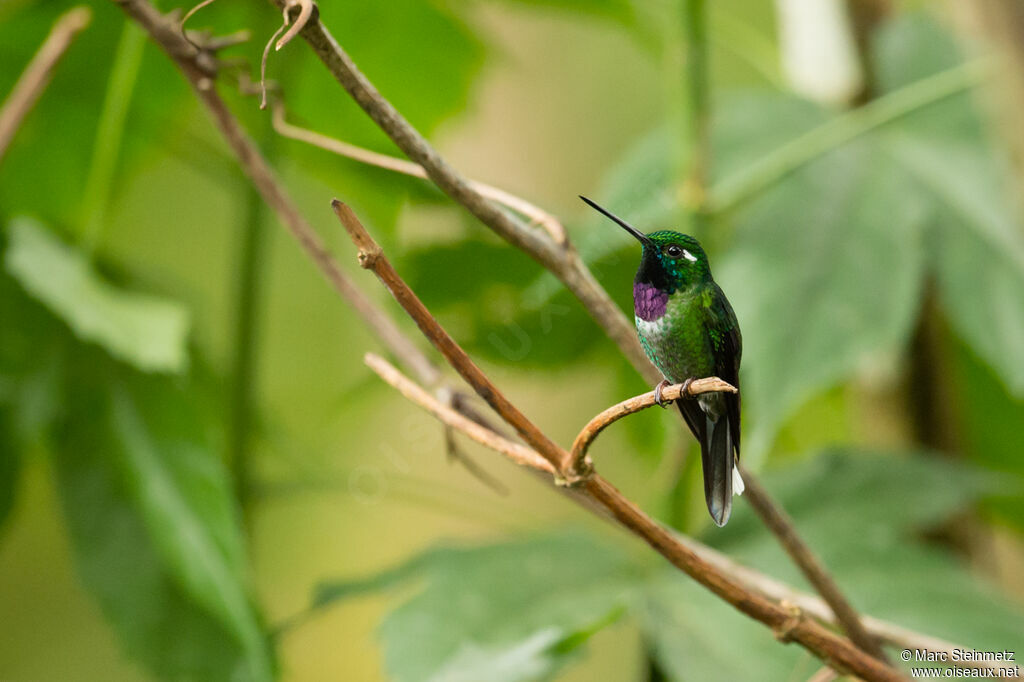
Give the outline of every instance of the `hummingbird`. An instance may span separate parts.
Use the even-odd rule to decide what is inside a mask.
[[[616,223],[642,244],[642,255],[633,286],[635,322],[639,339],[648,357],[666,378],[654,388],[656,400],[662,407],[661,390],[668,385],[682,383],[688,386],[695,378],[716,376],[738,388],[742,341],[737,318],[724,293],[712,277],[707,256],[695,237],[666,229],[646,234],[582,195],[584,202]],[[733,494],[742,494],[744,485],[737,467],[740,451],[740,394],[714,392],[688,398],[684,396],[675,402],[690,430],[700,445],[706,505],[715,524],[723,527],[730,518]]]

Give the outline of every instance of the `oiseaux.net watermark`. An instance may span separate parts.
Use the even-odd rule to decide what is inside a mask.
[[[911,676],[915,678],[936,679],[1017,679],[1022,677],[1022,669],[1016,662],[1016,652],[1004,650],[985,651],[955,648],[948,651],[933,651],[925,649],[905,649],[900,652],[900,660],[910,663],[929,663],[935,665],[911,666]]]

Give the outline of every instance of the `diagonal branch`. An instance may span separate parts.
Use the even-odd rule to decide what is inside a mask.
[[[339,82],[360,106],[412,161],[419,165],[437,186],[499,235],[528,254],[558,277],[618,346],[637,371],[652,384],[662,378],[645,356],[632,326],[589,271],[570,243],[556,244],[524,223],[501,211],[444,160],[438,153],[373,86],[326,29],[317,13],[300,33]],[[843,614],[856,615],[820,562],[788,521],[784,512],[756,481],[746,494],[755,510],[793,560],[815,586],[831,584],[834,589],[823,595],[830,603],[835,602]],[[842,623],[870,652],[882,653],[870,638],[863,637],[858,620],[844,617]],[[801,147],[795,155],[783,154],[783,163],[772,165],[769,171],[784,170],[792,160],[806,159]],[[957,87],[944,82],[929,87],[930,96]],[[882,122],[895,111],[903,111],[897,103],[879,113]],[[694,130],[702,136],[706,125],[695,119]],[[849,133],[844,127],[838,140],[847,141]],[[702,7],[703,0],[689,0],[694,8]],[[693,94],[699,98],[707,94],[698,87]],[[815,150],[821,141],[815,136],[810,149]],[[289,0],[272,0],[284,9]],[[745,480],[754,480],[754,474],[745,472]],[[833,140],[831,133],[821,136],[827,141]],[[771,172],[754,178],[759,182]],[[715,210],[714,206],[704,206],[703,210]],[[920,96],[908,98],[916,103]],[[699,12],[689,19],[699,19]],[[577,472],[567,469],[571,476]]]
[[[679,542],[678,538],[655,521],[598,474],[591,472],[573,479],[571,455],[552,441],[510,402],[436,320],[390,264],[380,247],[367,232],[350,208],[338,200],[334,200],[333,207],[357,249],[361,266],[373,271],[397,301],[414,320],[421,331],[445,357],[449,363],[506,422],[558,472],[560,478],[607,509],[620,524],[646,542],[676,567],[745,614],[769,626],[781,641],[795,641],[830,665],[842,671],[850,671],[866,680],[905,680],[899,672],[861,650],[848,640],[827,629],[792,606],[776,602],[749,590],[733,577],[719,570]],[[393,380],[398,372],[388,372]]]
[[[93,13],[87,6],[77,6],[61,15],[55,22],[49,34],[21,75],[0,109],[0,160],[2,160],[17,130],[25,117],[31,110],[52,77],[54,69],[77,35],[89,25]]]
[[[823,599],[795,589],[767,575],[738,563],[724,554],[685,535],[678,534],[674,537],[680,544],[704,561],[736,579],[746,588],[780,603],[794,606],[813,618],[823,623],[838,624],[833,611]],[[946,653],[945,660],[955,667],[985,671],[1005,667],[1005,662],[984,660],[983,656],[964,646],[913,631],[885,620],[868,616],[864,620],[865,627],[875,637],[896,648]],[[366,359],[368,365],[385,381],[397,389],[407,398],[454,428],[460,429],[463,422],[440,402],[377,356],[368,355]],[[550,475],[549,463],[534,452],[534,459],[518,450],[513,461]],[[502,454],[513,457],[502,449],[513,444],[506,440],[494,440],[492,445],[488,436],[475,437],[466,431],[472,439]],[[592,504],[587,508],[593,511],[599,509]],[[563,488],[568,492],[573,492],[573,488]]]
[[[412,161],[423,168],[429,178],[447,195],[508,242],[519,248],[555,275],[580,301],[643,376],[653,384],[661,378],[648,361],[629,321],[600,285],[569,243],[557,243],[544,232],[511,215],[475,189],[471,182],[450,165],[429,143],[381,94],[363,74],[330,33],[316,12],[300,33],[332,74],[356,102]],[[277,7],[284,9],[288,0],[272,0]]]
[[[339,266],[317,234],[303,216],[260,152],[215,90],[211,77],[217,75],[219,65],[210,53],[183,38],[175,22],[162,15],[148,3],[131,0],[117,0],[128,14],[137,21],[179,66],[200,100],[207,108],[242,168],[262,197],[343,300],[352,307],[378,340],[397,358],[416,375],[420,382],[435,389],[440,396],[468,418],[489,429],[494,430],[484,417],[466,403],[462,394],[441,382],[441,372],[414,342],[404,334],[389,316],[380,310],[352,281]],[[451,452],[471,474],[486,485],[500,491],[466,454],[455,448]]]

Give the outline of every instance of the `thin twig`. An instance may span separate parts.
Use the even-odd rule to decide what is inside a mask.
[[[313,15],[316,8],[313,0],[287,0],[284,9],[285,26],[289,23],[289,14],[291,10],[297,7],[299,8],[299,13],[297,18],[288,31],[275,45],[275,51],[279,51],[289,43],[304,27]]]
[[[606,409],[590,420],[577,436],[571,448],[571,465],[574,469],[585,458],[592,443],[602,431],[613,423],[625,417],[658,404],[655,390],[621,402]],[[666,403],[681,399],[685,396],[691,397],[710,392],[726,392],[737,393],[738,389],[717,377],[695,379],[687,384],[676,384],[665,387],[661,392],[662,402]]]
[[[278,100],[271,104],[273,126],[278,133],[285,137],[306,143],[339,155],[359,162],[410,176],[430,180],[422,166],[407,160],[380,153],[338,140],[292,124],[285,119],[284,103]],[[470,179],[469,184],[481,194],[528,218],[532,224],[541,225],[559,243],[565,243],[568,239],[565,227],[556,217],[524,199],[487,184]]]
[[[378,340],[411,370],[424,385],[435,387],[439,393],[459,397],[459,393],[442,382],[440,371],[394,322],[369,299],[362,292],[340,268],[316,233],[302,215],[261,154],[217,93],[210,76],[216,75],[216,63],[207,52],[196,50],[176,32],[172,23],[146,2],[131,0],[115,0],[141,25],[174,60],[185,75],[201,102],[206,105],[241,166],[266,203],[270,207],[337,292],[356,312]],[[460,459],[470,473],[487,485],[493,484],[464,453]],[[486,425],[486,420],[471,407],[460,403],[459,409],[471,419]]]
[[[647,359],[630,322],[593,276],[570,243],[556,243],[546,232],[538,230],[504,210],[493,201],[482,195],[431,146],[426,140],[380,93],[362,73],[325,27],[319,17],[313,17],[300,33],[334,76],[356,102],[411,160],[422,167],[438,188],[471,213],[500,236],[523,251],[554,274],[581,302],[642,375],[653,384],[661,378]],[[286,0],[272,0],[277,7],[284,8]]]
[[[848,640],[826,629],[791,606],[775,602],[749,590],[729,575],[717,569],[680,543],[675,536],[648,516],[607,481],[592,471],[574,481],[570,477],[571,456],[550,439],[511,403],[442,327],[398,274],[348,206],[335,199],[332,205],[358,251],[360,264],[374,273],[417,324],[423,333],[473,389],[547,461],[560,476],[607,509],[619,523],[646,542],[683,572],[747,615],[769,626],[781,641],[796,641],[827,663],[843,671],[849,670],[867,680],[905,680],[900,673],[859,649]],[[436,402],[426,391],[419,391],[418,399],[429,403]]]
[[[75,37],[90,24],[92,13],[89,7],[83,6],[77,6],[62,14],[54,23],[49,34],[24,70],[0,109],[0,162],[4,157],[6,152],[24,118],[32,109],[51,78],[55,67],[70,46]]]
[[[489,404],[504,421],[515,429],[524,440],[548,460],[557,471],[564,470],[570,455],[551,440],[517,408],[498,389],[431,315],[422,302],[403,281],[385,257],[381,248],[372,238],[362,225],[351,208],[335,199],[331,205],[359,252],[359,262],[363,268],[372,270],[399,303],[413,319],[427,338],[485,402]]]
[[[475,441],[504,455],[518,465],[532,468],[554,475],[555,470],[552,464],[534,450],[504,438],[481,426],[443,403],[400,373],[395,367],[379,356],[368,352],[364,357],[365,363],[386,382],[391,385],[412,402],[422,407],[444,423],[460,431]]]

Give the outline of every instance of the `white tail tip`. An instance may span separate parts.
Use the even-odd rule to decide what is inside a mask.
[[[733,493],[737,496],[742,495],[745,489],[745,485],[739,471],[737,466],[734,466],[732,473],[733,481]]]

